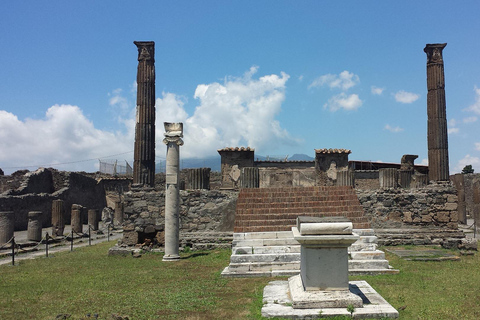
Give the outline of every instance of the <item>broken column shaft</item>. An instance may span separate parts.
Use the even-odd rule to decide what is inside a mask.
[[[165,205],[165,254],[163,258],[164,261],[172,261],[180,259],[179,252],[179,180],[179,148],[183,143],[183,123],[165,123],[165,139],[162,141],[167,145],[166,164],[166,182]]]
[[[135,41],[134,43],[138,49],[137,89],[136,123],[135,134],[133,184],[148,186],[153,187],[155,174],[155,90],[154,41],[145,42]]]
[[[41,219],[42,211],[29,211],[28,214],[27,236],[27,239],[31,241],[35,241],[37,242],[42,240],[42,224]]]
[[[52,203],[52,236],[56,237],[57,236],[63,236],[64,232],[65,225],[64,208],[64,201],[59,199],[57,200],[53,200]]]
[[[444,66],[442,52],[447,43],[442,44],[427,44],[423,51],[427,54],[427,83],[428,93],[427,97],[428,139],[429,179],[433,181],[449,181],[449,167],[448,144],[446,110],[445,89]]]

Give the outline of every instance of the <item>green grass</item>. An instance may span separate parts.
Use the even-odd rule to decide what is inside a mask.
[[[76,250],[72,252],[58,253],[53,257],[19,262],[17,266],[0,266],[0,319],[54,319],[59,314],[71,314],[71,319],[83,319],[86,314],[100,314],[99,319],[111,319],[111,314],[127,315],[131,319],[261,319],[262,296],[263,288],[273,278],[253,278],[225,279],[220,276],[221,270],[228,265],[230,250],[183,253],[182,260],[175,262],[162,262],[160,254],[145,254],[140,258],[107,256],[107,250],[114,244],[110,242]],[[402,271],[397,275],[351,277],[352,280],[366,280],[388,301],[397,309],[401,307],[400,319],[480,319],[480,313],[477,304],[480,299],[480,260],[478,255],[462,257],[461,261],[426,262],[406,261],[389,254],[390,264]]]

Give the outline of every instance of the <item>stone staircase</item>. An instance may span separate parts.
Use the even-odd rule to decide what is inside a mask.
[[[234,233],[232,245],[232,253],[229,266],[223,270],[222,276],[229,277],[281,276],[291,276],[300,273],[300,244],[294,239],[292,231],[279,231],[272,232]],[[351,275],[362,274],[392,274],[399,272],[391,267],[390,267],[383,251],[377,250],[376,237],[371,229],[353,229],[354,233],[360,235],[360,239],[349,247],[349,272]]]
[[[363,209],[353,188],[349,186],[334,186],[332,187],[307,187],[242,189],[238,197],[235,217],[234,232],[291,231],[291,227],[295,226],[297,216],[306,216],[327,217],[340,216],[349,218],[352,222],[354,229],[365,229],[370,228],[369,222],[364,215]]]
[[[312,216],[325,217],[340,216],[347,217],[352,221],[355,233],[359,235],[360,239],[349,247],[349,270],[350,274],[374,274],[397,273],[398,270],[391,269],[383,251],[377,250],[377,238],[363,213],[363,209],[352,187],[344,186],[335,187],[279,188],[242,189],[238,197],[232,247],[232,254],[229,266],[224,269],[222,275],[228,277],[263,276],[287,276],[299,274],[300,268],[300,244],[293,238],[292,227],[296,225],[296,216]]]

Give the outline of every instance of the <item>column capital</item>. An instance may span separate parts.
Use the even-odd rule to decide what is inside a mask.
[[[427,64],[439,64],[437,63],[443,64],[443,59],[442,52],[445,47],[448,43],[443,43],[439,44],[426,44],[424,51],[427,55]]]
[[[154,47],[155,43],[152,41],[134,41],[134,44],[137,46],[138,50],[138,61],[150,61],[155,62],[154,56]]]
[[[177,145],[182,146],[183,144],[183,140],[181,139],[183,136],[183,123],[172,123],[164,122],[165,131],[164,135],[165,137],[163,141],[166,144],[172,143],[176,143]]]

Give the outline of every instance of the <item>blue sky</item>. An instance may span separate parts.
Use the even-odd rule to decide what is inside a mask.
[[[403,154],[418,154],[417,163],[427,162],[426,57],[423,49],[427,43],[449,43],[444,51],[450,164],[451,173],[459,172],[468,163],[480,173],[480,68],[479,57],[480,5],[478,1],[251,1],[3,1],[0,6],[0,166],[7,174],[26,166],[33,171],[39,165],[48,165],[64,170],[97,171],[98,159],[132,160],[135,107],[135,86],[137,50],[132,41],[147,40],[156,42],[157,156],[159,161],[165,158],[165,148],[161,141],[163,134],[163,121],[183,121],[185,128],[185,145],[181,147],[182,157],[205,157],[217,154],[217,149],[229,146],[251,146],[261,155],[289,155],[304,153],[314,157],[314,148],[345,148],[352,149],[351,160],[398,162]]]

